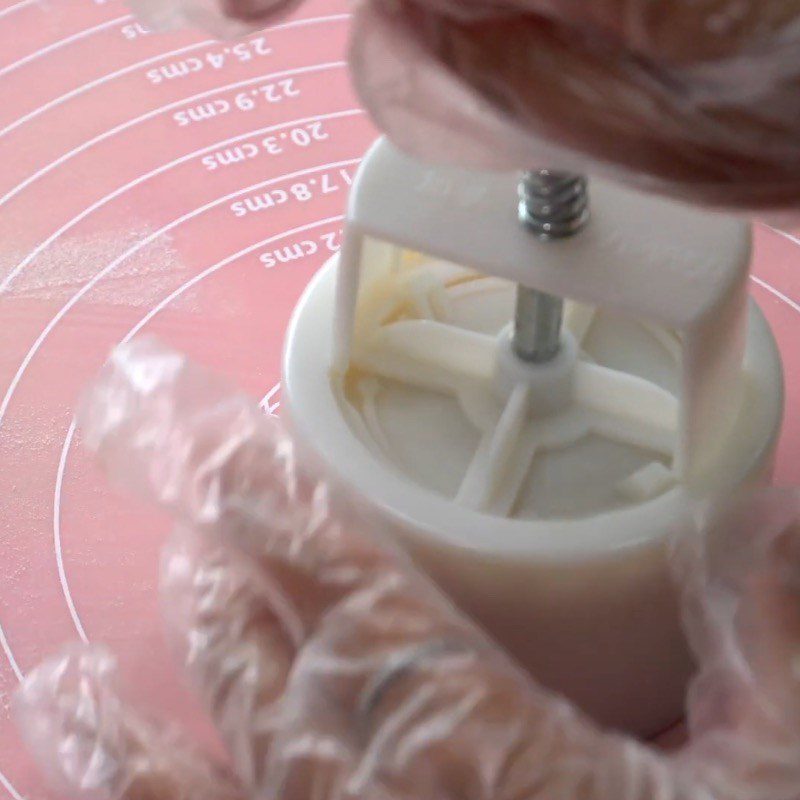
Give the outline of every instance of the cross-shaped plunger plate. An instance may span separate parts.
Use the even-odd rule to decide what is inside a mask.
[[[604,325],[592,307],[568,302],[560,348],[552,360],[534,364],[519,360],[512,347],[510,327],[504,325],[515,287],[509,282],[488,279],[456,265],[407,255],[362,294],[347,381],[352,390],[345,399],[355,427],[376,450],[378,456],[425,486],[425,474],[439,470],[438,486],[444,473],[460,473],[454,502],[472,509],[506,517],[513,516],[536,455],[569,448],[591,435],[632,447],[641,458],[625,457],[621,469],[634,460],[629,473],[615,479],[607,461],[598,462],[593,482],[594,493],[611,478],[607,492],[618,495],[612,505],[644,500],[675,485],[674,461],[678,424],[678,402],[675,394],[647,377],[600,364],[583,345],[592,325]],[[624,329],[644,349],[643,358],[660,349],[662,383],[679,385],[680,341],[672,331],[636,322]],[[453,442],[449,429],[429,430],[425,393],[446,394],[455,400],[445,414],[462,414],[478,437],[468,464],[462,464],[466,441]],[[483,296],[488,306],[470,318]],[[588,490],[574,505],[585,510]],[[404,420],[397,419],[399,402],[406,408]],[[565,498],[554,506],[566,511],[570,502]],[[607,448],[605,460],[619,452],[619,448]],[[562,491],[550,477],[550,492]],[[603,448],[594,447],[594,458],[602,458]],[[417,453],[407,453],[413,441]],[[415,431],[415,409],[420,425]]]

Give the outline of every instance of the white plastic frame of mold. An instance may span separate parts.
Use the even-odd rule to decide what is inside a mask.
[[[353,493],[384,528],[396,535],[440,585],[545,684],[561,691],[602,722],[649,736],[680,717],[690,663],[680,630],[665,553],[668,534],[688,525],[686,491],[734,490],[744,482],[762,480],[769,470],[782,414],[781,362],[767,324],[746,293],[751,234],[746,223],[592,181],[592,222],[579,236],[567,241],[540,242],[516,221],[516,176],[426,166],[401,154],[381,139],[367,155],[353,186],[343,247],[311,283],[292,317],[285,351],[282,405],[301,447]],[[679,406],[660,389],[589,366],[574,370],[583,403],[606,403],[632,429],[638,416],[653,447],[653,432],[664,437],[658,450],[673,446],[672,427],[681,431],[676,455],[683,468],[681,483],[623,508],[578,519],[513,519],[485,513],[421,487],[379,460],[355,430],[341,399],[341,379],[350,363],[357,304],[374,277],[391,271],[403,247],[668,328],[681,330],[683,362]],[[404,357],[379,367],[402,370],[404,358],[432,385],[448,391],[454,376],[493,380],[504,344],[434,324],[423,331],[411,325],[395,351]],[[523,413],[521,392],[512,391],[491,449],[498,457]],[[629,399],[650,393],[662,414],[641,413]],[[572,317],[566,324],[579,338],[583,320]],[[659,475],[642,474],[636,480],[658,482]]]
[[[681,332],[683,344],[683,366],[675,469],[692,485],[716,477],[709,470],[741,409],[748,267],[751,256],[750,224],[730,216],[707,212],[594,181],[590,187],[591,219],[586,229],[573,238],[541,242],[519,223],[516,215],[517,175],[425,165],[403,154],[382,138],[367,153],[350,196],[347,227],[340,260],[334,352],[334,368],[343,372],[348,364],[366,244],[370,239],[369,269],[379,271],[391,264],[401,246],[556,295],[650,321]],[[459,344],[432,330],[441,346],[454,353]],[[595,374],[594,381],[603,381],[612,393],[610,376]],[[416,351],[436,352],[419,342]],[[648,405],[629,404],[629,410]]]

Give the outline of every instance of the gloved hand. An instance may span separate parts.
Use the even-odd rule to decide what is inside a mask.
[[[795,0],[550,0],[368,0],[360,6],[353,34],[351,60],[357,89],[378,124],[401,147],[438,160],[458,160],[495,167],[564,167],[617,177],[651,191],[665,192],[693,201],[728,207],[761,209],[800,206],[800,58],[800,3]]]
[[[800,796],[800,539],[797,494],[769,492],[733,511],[713,547],[700,536],[676,544],[676,565],[685,590],[687,628],[702,666],[689,697],[691,744],[670,757],[620,735],[602,732],[567,703],[536,686],[419,574],[403,555],[362,524],[345,499],[298,462],[292,443],[277,420],[263,416],[252,400],[230,392],[213,377],[151,340],[138,340],[118,349],[87,398],[82,416],[85,440],[108,473],[171,510],[179,526],[164,555],[161,588],[168,630],[185,667],[204,698],[230,754],[230,766],[221,766],[123,703],[113,682],[114,658],[100,649],[71,649],[31,672],[16,697],[16,714],[28,745],[62,794],[96,800],[237,800],[256,797],[277,800],[466,800],[654,800],[739,800],[787,800]]]

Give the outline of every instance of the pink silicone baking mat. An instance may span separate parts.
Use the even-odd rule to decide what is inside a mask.
[[[197,33],[151,34],[138,24],[119,0],[25,0],[0,6],[0,554],[0,790],[19,800],[45,794],[18,742],[8,714],[11,694],[19,679],[43,657],[68,640],[104,641],[118,652],[138,698],[207,737],[208,729],[174,674],[160,636],[154,589],[159,546],[170,526],[166,519],[107,488],[73,439],[70,425],[77,394],[114,344],[141,331],[153,333],[226,374],[273,410],[279,405],[279,352],[289,313],[312,274],[338,246],[346,193],[359,159],[375,134],[352,93],[343,61],[349,18],[343,0],[310,0],[295,17],[241,43],[216,43]],[[778,463],[778,478],[789,483],[800,478],[800,418],[793,413],[800,390],[800,252],[794,239],[761,226],[758,230],[753,292],[771,320],[786,358],[789,412]]]

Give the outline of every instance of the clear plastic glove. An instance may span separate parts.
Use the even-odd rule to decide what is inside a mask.
[[[438,160],[459,159],[490,167],[555,166],[608,174],[646,188],[713,205],[758,209],[800,206],[800,3],[795,0],[575,0],[369,0],[359,8],[351,54],[356,86],[380,127],[404,148]]]
[[[117,350],[88,397],[82,417],[85,439],[109,474],[174,512],[179,528],[164,555],[161,588],[170,637],[213,717],[230,754],[230,766],[213,766],[209,758],[128,707],[116,691],[112,656],[99,649],[71,649],[31,672],[16,697],[16,714],[25,739],[56,787],[67,796],[97,800],[232,800],[256,797],[274,800],[341,800],[353,798],[388,800],[633,800],[718,798],[722,800],[792,800],[800,796],[800,538],[797,494],[771,491],[734,510],[711,547],[701,536],[676,544],[675,561],[685,592],[687,629],[702,666],[689,696],[691,742],[683,751],[667,756],[622,736],[601,731],[567,703],[536,686],[419,574],[401,553],[361,526],[344,501],[297,461],[292,443],[276,419],[264,417],[252,400],[230,392],[212,376],[151,340],[138,340]]]

